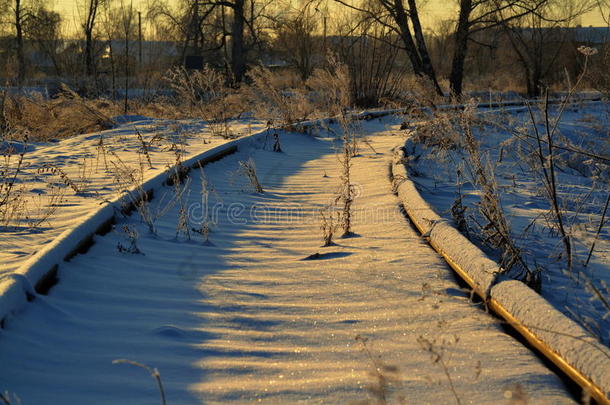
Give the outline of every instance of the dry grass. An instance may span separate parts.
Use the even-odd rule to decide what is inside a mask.
[[[594,304],[575,296],[567,309],[578,322],[601,341],[607,341],[608,337],[602,334],[604,318],[610,314],[610,288],[587,267],[607,220],[610,194],[603,194],[603,198],[591,197],[605,191],[608,159],[601,153],[587,149],[588,143],[578,144],[558,129],[565,112],[573,110],[572,96],[589,72],[585,69],[552,114],[548,96],[537,106],[529,105],[529,120],[523,123],[508,111],[504,114],[480,115],[475,113],[476,105],[471,102],[464,111],[434,111],[430,117],[415,116],[413,120],[424,120],[413,133],[412,140],[428,149],[432,158],[456,170],[457,186],[457,196],[451,208],[451,213],[458,228],[464,233],[479,240],[499,252],[501,267],[506,275],[523,281],[535,290],[540,290],[542,269],[533,255],[525,248],[531,239],[529,235],[540,219],[546,220],[545,235],[556,240],[557,247],[550,259],[556,259],[560,269],[587,293]],[[548,203],[548,208],[529,223],[518,237],[513,235],[508,216],[502,207],[500,185],[495,170],[502,163],[503,157],[510,150],[515,151],[521,169],[537,182],[540,194]],[[491,161],[487,153],[482,150],[473,132],[480,125],[487,129],[495,128],[512,136],[499,145],[498,161]],[[567,184],[561,184],[561,172],[573,170],[592,180],[591,188],[582,193],[566,193]],[[461,192],[462,183],[469,183],[477,189],[480,200],[472,209],[465,206]],[[586,116],[580,120],[581,124],[603,136],[607,130],[592,116]],[[599,219],[581,224],[585,206],[588,211],[599,212]],[[581,48],[587,62],[592,62],[598,56],[592,48]],[[421,149],[414,147],[410,160],[417,160]],[[592,305],[598,308],[595,318],[590,313]],[[513,188],[517,187],[513,175]]]
[[[451,375],[447,357],[446,354],[448,347],[457,345],[460,339],[456,334],[450,339],[442,338],[438,343],[436,339],[430,339],[424,336],[419,336],[417,341],[422,349],[430,354],[432,363],[440,366],[448,382],[451,391],[457,405],[461,405],[462,401],[457,391]]]
[[[181,234],[189,241],[191,238],[190,230],[191,228],[189,223],[187,202],[190,193],[189,190],[191,182],[191,178],[187,178],[182,182],[174,181],[174,191],[178,206],[178,215],[175,239],[178,239]]]
[[[334,245],[333,238],[339,227],[339,223],[341,218],[339,213],[335,211],[333,205],[324,209],[320,210],[320,221],[321,219],[320,230],[322,231],[323,245],[322,247],[326,247]]]
[[[313,93],[319,98],[316,102],[320,109],[326,111],[339,125],[341,132],[337,133],[330,125],[323,128],[341,140],[343,146],[338,154],[340,166],[340,185],[334,203],[339,209],[339,218],[340,226],[343,230],[343,237],[347,237],[353,234],[352,229],[352,205],[354,201],[356,191],[351,179],[351,169],[353,165],[353,158],[358,155],[359,142],[350,111],[353,104],[353,100],[351,92],[351,79],[348,68],[331,56],[328,61],[329,69],[316,69],[307,83],[317,90]],[[322,216],[322,230],[327,229],[322,233],[327,234],[332,220],[331,213]]]
[[[85,98],[66,85],[62,85],[59,93],[52,98],[45,98],[40,93],[14,95],[0,90],[0,138],[20,140],[18,135],[29,132],[31,141],[46,141],[66,138],[77,135],[111,128],[117,124],[112,118],[124,113],[122,103],[106,98]],[[200,118],[207,121],[208,128],[213,135],[228,138],[234,137],[230,127],[230,120],[239,116],[249,108],[243,94],[227,86],[223,73],[206,66],[202,71],[187,71],[181,68],[170,69],[163,77],[161,83],[172,91],[173,95],[157,94],[154,98],[148,97],[128,99],[128,110],[133,114],[167,119]]]
[[[343,152],[339,158],[341,166],[341,173],[340,177],[341,183],[338,194],[334,203],[340,205],[341,213],[340,219],[343,230],[343,237],[347,237],[353,234],[352,229],[352,206],[355,196],[355,188],[351,178],[351,169],[353,165],[353,159],[355,155],[355,146],[357,145],[355,139],[355,134],[349,130],[347,124],[343,130]]]
[[[395,366],[390,365],[385,363],[379,356],[375,356],[368,344],[368,338],[358,335],[354,339],[360,343],[365,354],[372,367],[370,374],[372,382],[366,385],[366,389],[373,399],[372,401],[367,400],[355,402],[354,405],[386,405],[390,403],[406,403],[405,399],[397,395],[394,399],[392,393],[392,386],[400,381],[400,376],[399,369]]]
[[[6,139],[20,139],[16,136],[26,133],[30,134],[30,141],[47,141],[55,139],[61,139],[84,133],[94,132],[110,128],[115,124],[111,117],[117,115],[120,109],[115,103],[101,99],[92,100],[83,98],[66,86],[64,86],[61,93],[53,99],[45,99],[40,95],[4,95],[2,105],[2,113],[4,124],[13,130],[5,134]]]
[[[182,112],[191,118],[198,117],[207,121],[208,127],[213,135],[225,138],[235,137],[230,128],[230,119],[237,117],[245,111],[244,106],[237,92],[227,86],[227,78],[220,72],[206,65],[202,71],[187,71],[183,68],[175,68],[168,71],[165,77],[166,81],[175,93],[171,100]]]
[[[239,174],[247,178],[251,186],[256,193],[263,193],[264,191],[262,186],[259,180],[257,175],[255,161],[251,158],[247,159],[249,160],[243,161],[238,161],[239,166],[238,173]]]
[[[136,228],[128,225],[123,225],[122,231],[126,239],[126,244],[124,244],[119,241],[117,244],[117,250],[122,253],[137,254],[144,254],[137,245],[137,242],[139,235]]]
[[[112,361],[112,364],[127,364],[135,366],[143,369],[147,371],[156,382],[159,390],[161,405],[167,405],[166,396],[165,392],[160,373],[156,368],[150,367],[144,364],[130,360],[126,359],[117,359]]]
[[[520,279],[536,291],[540,291],[541,285],[540,271],[530,269],[525,260],[521,251],[512,235],[510,225],[501,203],[500,194],[493,165],[489,159],[482,156],[479,143],[473,133],[472,123],[474,119],[474,107],[469,107],[461,115],[461,127],[464,139],[464,148],[468,155],[467,163],[469,171],[473,177],[474,182],[482,191],[478,209],[485,223],[479,225],[478,229],[483,238],[483,242],[501,251],[501,268],[503,273],[512,274],[513,278]]]
[[[153,213],[150,206],[149,201],[152,196],[143,188],[144,178],[144,171],[141,164],[138,168],[134,168],[128,165],[115,153],[111,152],[113,158],[110,162],[110,173],[114,178],[118,190],[127,193],[128,201],[124,201],[123,212],[128,214],[134,207],[138,212],[142,220],[147,226],[151,234],[156,234],[155,222],[160,217],[162,213]]]
[[[453,152],[465,152],[466,157],[460,164],[462,169],[457,168],[458,194],[451,208],[451,212],[457,227],[468,236],[470,227],[474,230],[473,234],[479,236],[482,243],[498,251],[501,257],[500,262],[502,273],[523,281],[538,292],[542,288],[539,268],[532,269],[528,266],[521,250],[512,234],[507,216],[502,206],[499,188],[496,180],[495,163],[490,161],[489,157],[481,152],[480,145],[473,132],[476,125],[476,104],[470,104],[462,111],[436,111],[423,123],[416,128],[412,138],[415,143],[424,145],[431,150],[435,159],[441,162],[454,163]],[[461,181],[467,181],[480,190],[480,199],[477,208],[480,219],[473,215],[466,215],[467,208],[463,204],[461,193]],[[418,159],[412,155],[409,159]]]
[[[3,405],[20,405],[21,401],[17,395],[9,393],[10,392],[0,392],[0,403]]]
[[[202,166],[199,164],[201,187],[201,204],[202,214],[201,221],[198,227],[192,227],[191,230],[196,233],[201,235],[204,240],[204,245],[211,245],[209,238],[212,226],[215,224],[215,220],[210,213],[210,196],[213,191],[206,176]]]
[[[28,137],[26,133],[23,143],[7,143],[2,151],[2,161],[0,165],[0,226],[6,229],[16,228],[33,230],[40,227],[44,223],[48,223],[53,216],[64,199],[66,182],[63,187],[50,182],[45,182],[45,189],[37,194],[31,194],[25,184],[26,174],[24,170],[27,165],[25,161],[28,148]],[[63,172],[67,181],[72,182]],[[73,183],[73,189],[78,187]]]
[[[17,155],[10,145],[3,150],[3,160],[0,169],[0,222],[3,226],[7,226],[17,218],[24,208],[25,200],[24,196],[26,190],[19,182],[21,177],[24,165],[24,160],[28,145],[26,137],[21,150]]]
[[[610,44],[606,43],[601,47],[599,48],[597,53],[590,56],[590,66],[585,76],[591,87],[603,94],[606,98],[610,97]]]
[[[75,194],[79,194],[83,192],[81,185],[77,183],[77,181],[73,179],[60,167],[50,163],[48,163],[43,165],[37,170],[38,174],[44,174],[48,173],[56,177],[66,186],[72,189]]]
[[[249,101],[249,105],[257,116],[268,121],[271,126],[288,127],[300,121],[303,121],[314,116],[316,110],[313,104],[310,102],[303,89],[297,88],[289,88],[283,87],[282,83],[277,81],[277,75],[265,68],[261,67],[256,67],[249,72],[249,76],[252,82],[251,86],[243,86],[241,91],[245,98]]]

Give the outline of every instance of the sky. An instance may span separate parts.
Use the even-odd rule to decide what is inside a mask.
[[[429,0],[420,12],[420,16],[424,25],[428,28],[433,28],[435,23],[441,20],[452,18],[455,14],[457,0]],[[67,27],[68,32],[77,31],[82,13],[82,6],[87,0],[48,0],[52,7],[63,15]],[[598,9],[596,9],[586,15],[582,16],[579,23],[584,26],[607,26],[600,14]],[[150,0],[123,0],[126,1],[133,1],[134,8],[138,9],[145,10]]]

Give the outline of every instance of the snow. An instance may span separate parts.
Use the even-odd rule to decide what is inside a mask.
[[[551,306],[547,301],[520,282],[514,281],[504,281],[493,287],[490,295],[512,314],[517,319],[562,357],[567,362],[596,384],[606,396],[610,398],[610,350],[588,334],[584,329]]]
[[[450,258],[471,277],[479,292],[484,298],[493,298],[513,316],[571,365],[588,377],[609,396],[610,394],[610,369],[607,365],[610,358],[610,350],[595,339],[580,326],[555,309],[543,298],[519,281],[497,281],[496,277],[500,267],[482,251],[459,232],[448,220],[440,218],[423,199],[406,172],[404,162],[404,154],[402,149],[397,149],[393,166],[393,177],[398,180],[397,193],[410,217],[418,224],[422,225],[422,230],[436,247]]]
[[[565,272],[564,260],[558,258],[562,248],[560,240],[544,219],[550,205],[542,195],[540,180],[529,170],[522,152],[525,142],[516,140],[503,128],[527,127],[528,115],[526,111],[515,109],[502,112],[492,111],[482,116],[484,120],[501,122],[503,129],[486,124],[474,131],[481,144],[482,154],[495,163],[502,155],[502,161],[494,166],[503,207],[507,214],[513,236],[529,261],[530,267],[540,266],[544,269],[542,273],[542,295],[558,309],[585,325],[607,344],[610,338],[610,318],[604,316],[608,310],[590,296],[577,272],[582,271],[598,288],[603,289],[603,283],[610,284],[610,248],[607,221],[597,241],[590,264],[585,268],[584,263],[601,219],[601,212],[609,191],[607,186],[609,175],[608,166],[597,162],[588,156],[561,149],[557,155],[559,196],[572,237],[576,260],[572,274]],[[406,151],[410,157],[409,166],[418,189],[425,201],[446,220],[453,222],[450,209],[457,196],[456,177],[457,167],[464,173],[462,188],[463,203],[467,208],[467,216],[476,216],[480,193],[472,184],[463,166],[464,155],[458,151],[451,150],[445,153],[436,153],[432,149],[407,140]],[[560,124],[556,142],[561,146],[591,151],[603,156],[610,156],[607,139],[608,117],[608,104],[587,102],[568,108]],[[496,255],[476,240],[491,256]]]
[[[396,191],[410,217],[422,227],[421,231],[427,236],[432,244],[452,260],[471,277],[473,285],[477,286],[478,293],[485,298],[492,298],[505,308],[512,316],[524,325],[549,347],[575,368],[601,388],[606,395],[610,397],[610,369],[608,361],[610,357],[610,350],[601,344],[581,327],[551,306],[547,301],[522,283],[517,281],[498,281],[496,277],[500,267],[457,230],[448,220],[440,218],[422,197],[407,174],[404,163],[404,152],[401,148],[396,150],[392,171],[396,184]]]
[[[404,160],[404,151],[400,148],[395,151],[395,155],[392,167],[392,174],[395,185],[395,190],[401,201],[403,206],[411,218],[422,227],[421,231],[427,238],[435,243],[441,251],[447,255],[462,268],[468,269],[468,273],[479,294],[483,297],[487,297],[489,291],[494,283],[498,269],[497,263],[490,259],[450,224],[447,220],[440,217],[422,197],[405,169]]]
[[[587,330],[566,316],[575,314],[579,320],[592,315],[601,327],[602,339],[608,330],[605,310],[596,305],[583,285],[561,273],[561,264],[550,260],[548,254],[556,249],[552,235],[542,226],[532,231],[534,240],[516,238],[526,251],[533,254],[533,260],[546,265],[542,297],[520,282],[496,280],[494,275],[500,267],[456,229],[451,218],[450,207],[457,194],[455,174],[458,168],[463,172],[462,157],[457,150],[438,152],[409,138],[405,144],[406,156],[402,149],[397,149],[393,168],[397,192],[410,216],[419,224],[430,242],[464,269],[483,296],[493,298],[556,353],[597,385],[606,395],[610,397],[610,350]],[[514,167],[521,167],[518,156],[507,141],[510,136],[501,131],[495,132],[486,127],[477,132],[484,154],[490,154],[492,161],[502,155],[503,162],[495,166],[503,207],[508,211],[514,235],[520,235],[522,228],[549,205],[536,194],[535,178],[527,177],[529,173],[519,173]],[[595,167],[589,162],[579,165],[585,157],[563,150],[557,157],[562,171],[560,176],[562,207],[567,212],[566,216],[577,224],[580,219],[578,211],[585,211],[592,223],[600,221],[600,200],[608,190],[602,186],[599,190],[592,187],[598,182],[607,184],[607,168],[602,165]],[[560,135],[574,144],[603,156],[608,156],[607,140],[604,139],[603,128],[607,128],[607,104],[589,104],[570,110],[560,125]],[[607,282],[608,268],[608,238],[605,230],[596,246],[594,258],[597,268],[584,271],[597,285]],[[470,210],[475,210],[479,192],[468,182],[461,186],[465,202]],[[585,208],[570,206],[570,193],[594,197],[586,202]],[[599,122],[602,133],[595,127],[582,124]],[[568,291],[571,300],[563,299],[564,291]],[[411,169],[408,175],[405,164]],[[582,255],[583,249],[576,251]],[[514,110],[510,113],[520,115]]]
[[[10,141],[2,141],[0,144],[0,154],[5,155],[11,154],[12,155],[17,155],[22,153],[31,152],[35,150],[35,145],[31,144],[24,145],[22,142]]]
[[[117,157],[137,173],[142,166],[144,182],[159,175],[168,167],[176,163],[176,149],[183,149],[183,160],[186,161],[210,149],[229,141],[211,136],[203,122],[193,120],[178,121],[158,120],[148,118],[122,125],[114,129],[93,134],[82,135],[56,143],[36,144],[36,149],[26,153],[24,163],[25,168],[16,181],[26,189],[26,211],[28,218],[44,217],[47,210],[47,205],[53,202],[57,210],[38,226],[31,228],[23,217],[6,227],[0,228],[0,274],[12,273],[31,256],[65,232],[69,233],[75,222],[81,222],[82,218],[94,214],[100,206],[122,194],[112,173],[111,161],[116,161]],[[81,190],[77,194],[56,177],[39,171],[46,165],[52,165],[63,170]],[[239,136],[259,132],[265,127],[257,121],[234,122],[233,131]],[[135,134],[135,128],[140,131],[145,142],[150,143],[148,150],[154,167],[149,168],[142,153],[142,144]],[[106,153],[101,152],[99,145],[102,141]],[[53,201],[53,194],[59,199]]]
[[[240,145],[238,152],[204,167],[210,187],[210,204],[217,216],[207,245],[198,234],[175,236],[180,206],[170,206],[156,224],[157,234],[151,234],[137,213],[119,220],[110,233],[97,237],[88,252],[59,265],[59,282],[46,297],[37,295],[18,317],[9,318],[0,334],[0,389],[19,395],[23,404],[46,403],[159,403],[155,381],[144,370],[125,364],[111,364],[114,359],[127,358],[159,369],[170,404],[263,402],[268,403],[342,403],[369,398],[374,368],[357,337],[363,337],[374,358],[399,369],[389,381],[388,394],[395,400],[402,396],[410,403],[449,403],[455,401],[443,369],[425,349],[425,342],[441,352],[462,403],[494,403],[523,394],[533,403],[573,403],[561,382],[529,351],[504,332],[498,322],[468,300],[468,294],[459,289],[448,266],[408,225],[399,208],[399,199],[393,195],[388,169],[393,157],[391,149],[402,140],[384,121],[375,120],[361,124],[377,154],[363,145],[353,167],[353,179],[359,191],[354,207],[354,237],[335,240],[335,246],[320,248],[319,211],[333,200],[339,185],[338,143],[331,138],[281,132],[281,153],[271,152],[262,138]],[[239,160],[254,159],[264,193],[254,194],[243,177],[236,174]],[[202,198],[200,171],[191,170],[186,206],[201,210]],[[143,254],[119,253],[116,245],[128,243],[124,225],[138,232],[137,245]],[[155,184],[157,196],[172,192],[171,187]],[[154,209],[167,203],[158,196],[151,202]],[[317,252],[318,260],[301,260]]]

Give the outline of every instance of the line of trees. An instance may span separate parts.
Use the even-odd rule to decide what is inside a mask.
[[[66,32],[62,16],[51,9],[45,0],[0,0],[0,55],[4,56],[4,76],[12,78],[21,87],[28,76],[27,51],[33,49],[51,62],[54,76],[76,78],[89,86],[89,91],[97,93],[103,76],[116,97],[116,87],[129,88],[129,76],[141,74],[149,79],[161,75],[160,71],[178,63],[195,69],[207,63],[225,71],[230,85],[237,86],[244,80],[248,66],[264,60],[281,59],[292,64],[303,83],[331,51],[352,59],[362,55],[376,59],[367,66],[377,69],[362,76],[373,82],[375,74],[387,77],[379,88],[394,88],[390,75],[405,71],[405,65],[439,97],[447,94],[459,99],[464,91],[464,82],[476,54],[485,49],[498,55],[498,46],[508,46],[520,68],[529,96],[538,95],[551,71],[555,68],[569,38],[566,28],[574,25],[579,16],[597,6],[603,14],[609,9],[597,0],[455,0],[455,15],[448,21],[443,21],[428,29],[422,25],[422,16],[426,13],[425,2],[419,0],[153,0],[145,10],[136,10],[128,0],[78,0],[78,30]],[[143,39],[165,43],[166,56],[142,58]],[[143,75],[144,64],[157,63]],[[356,66],[357,60],[345,60],[348,65]],[[118,77],[126,80],[119,86]]]
[[[486,31],[489,32],[499,28],[504,29],[527,72],[528,80],[528,95],[533,96],[539,95],[542,73],[539,62],[541,58],[540,39],[535,37],[541,33],[553,31],[552,28],[566,27],[578,17],[599,4],[588,0],[458,0],[456,17],[452,34],[454,43],[451,70],[449,77],[451,95],[459,99],[463,92],[464,70],[470,43],[477,42],[476,35]],[[420,20],[419,3],[415,0],[383,0],[363,1],[335,0],[335,2],[359,12],[394,31],[402,40],[401,49],[407,54],[415,74],[428,80],[439,95],[445,95],[439,85]],[[539,49],[534,49],[535,43]]]

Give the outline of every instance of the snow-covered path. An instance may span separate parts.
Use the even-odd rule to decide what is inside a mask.
[[[336,239],[337,245],[320,249],[319,209],[331,202],[339,184],[339,165],[332,140],[289,134],[282,136],[283,154],[260,150],[241,151],[204,168],[214,191],[219,223],[209,237],[214,246],[204,246],[198,234],[190,241],[174,239],[179,207],[174,207],[157,223],[158,236],[149,235],[135,215],[124,222],[139,228],[138,246],[145,255],[118,253],[117,242],[125,243],[118,223],[117,231],[100,238],[87,254],[78,256],[60,268],[60,283],[45,297],[40,297],[0,332],[0,389],[19,395],[23,404],[159,404],[155,383],[143,370],[127,365],[111,365],[112,359],[127,358],[159,368],[167,393],[168,404],[207,403],[344,403],[372,398],[367,387],[379,380],[373,372],[378,365],[389,380],[389,404],[401,397],[408,403],[450,404],[458,396],[462,403],[508,403],[525,396],[533,403],[572,403],[561,382],[528,350],[503,332],[497,321],[472,304],[456,283],[447,264],[412,230],[400,211],[388,177],[391,148],[402,141],[388,131],[370,137],[377,154],[363,144],[362,155],[354,160],[353,179],[360,193],[355,203],[354,238]],[[265,194],[252,194],[234,173],[240,160],[254,158]],[[200,199],[200,176],[194,171],[189,199],[192,208]],[[301,260],[315,252],[322,254],[317,260]],[[442,354],[438,362],[426,348]],[[456,389],[453,394],[443,365]],[[364,338],[371,360],[358,336]]]

